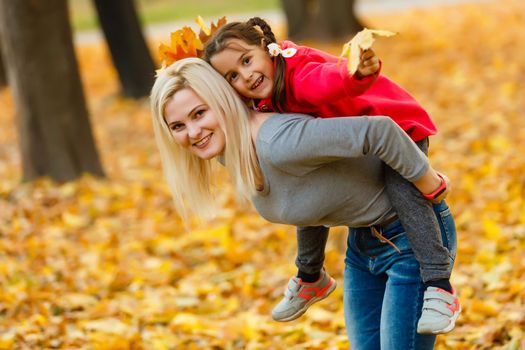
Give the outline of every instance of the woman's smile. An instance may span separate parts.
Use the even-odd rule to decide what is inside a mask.
[[[205,148],[210,142],[213,133],[211,133],[209,134],[193,144],[193,146],[198,148],[201,149]]]

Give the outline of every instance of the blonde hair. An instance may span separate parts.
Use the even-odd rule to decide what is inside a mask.
[[[206,218],[212,217],[216,208],[216,204],[211,190],[212,176],[212,160],[203,160],[175,142],[165,120],[165,107],[175,93],[186,88],[192,89],[209,107],[214,113],[225,135],[224,164],[232,179],[239,197],[249,199],[256,189],[256,184],[260,177],[260,170],[251,135],[248,109],[226,80],[202,59],[188,58],[176,62],[159,72],[151,92],[151,111],[156,142],[159,149],[165,177],[172,193],[176,209],[183,219],[187,220],[190,213]]]

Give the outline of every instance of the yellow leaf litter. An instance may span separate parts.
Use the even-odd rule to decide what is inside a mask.
[[[293,261],[296,249],[294,228],[266,223],[251,208],[237,205],[226,175],[220,173],[218,197],[223,208],[215,221],[205,224],[193,223],[187,232],[173,209],[171,196],[164,180],[152,132],[148,102],[118,99],[119,84],[105,45],[101,43],[76,48],[96,139],[108,179],[86,177],[61,185],[45,179],[30,183],[20,183],[20,160],[12,96],[8,89],[0,91],[0,322],[0,349],[319,349],[347,349],[341,287],[298,320],[285,324],[273,322],[269,312],[281,296],[289,277],[295,272]],[[361,18],[369,27],[387,28],[399,34],[395,39],[374,41],[374,50],[382,61],[382,71],[405,88],[430,112],[440,131],[430,139],[430,156],[435,167],[449,176],[454,188],[448,199],[458,227],[458,253],[452,279],[464,306],[455,331],[437,338],[437,350],[525,349],[525,178],[525,108],[524,89],[525,55],[525,2],[516,0],[502,0],[415,10]],[[341,228],[331,233],[326,254],[326,267],[342,287],[346,231]],[[335,54],[340,53],[338,43],[321,47]],[[151,38],[152,48],[164,38]]]

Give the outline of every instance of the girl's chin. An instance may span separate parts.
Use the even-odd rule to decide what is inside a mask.
[[[271,90],[270,91],[266,91],[260,92],[262,93],[256,98],[260,100],[264,99],[268,99],[271,98]]]

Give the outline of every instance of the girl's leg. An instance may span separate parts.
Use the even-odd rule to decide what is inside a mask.
[[[399,218],[405,229],[416,258],[419,263],[421,276],[426,288],[425,301],[418,326],[418,332],[428,334],[428,333],[437,334],[450,332],[454,328],[456,320],[459,315],[460,309],[459,302],[450,283],[450,275],[454,262],[454,256],[444,243],[441,235],[440,226],[430,202],[426,200],[412,184],[405,180],[397,173],[387,166],[386,171],[386,189],[393,206],[397,213]],[[419,142],[419,146],[425,151],[426,143]]]
[[[284,298],[276,305],[272,311],[272,316],[274,320],[284,322],[293,320],[299,317],[306,312],[310,305],[325,298],[335,290],[336,286],[336,281],[323,270],[325,248],[328,236],[329,229],[323,226],[318,227],[297,227],[297,236],[298,254],[296,260],[296,264],[299,270],[297,277],[292,277],[289,281],[284,294]]]
[[[431,203],[422,197],[418,190],[390,167],[386,166],[385,175],[386,189],[392,204],[397,213],[399,218],[405,229],[416,258],[421,266],[420,270],[422,279],[428,292],[425,296],[425,302],[418,327],[418,332],[437,334],[449,332],[453,329],[460,310],[459,301],[455,295],[449,279],[453,267],[454,255],[443,243],[439,224]],[[416,143],[423,151],[428,154],[428,142],[426,139]],[[451,311],[449,306],[454,305]]]
[[[324,226],[311,227],[297,227],[297,256],[295,262],[298,269],[298,277],[299,277],[308,282],[313,282],[317,280],[324,264],[325,254],[325,249],[328,237],[329,229]],[[314,280],[309,280],[303,276],[301,274],[314,276]]]
[[[451,292],[451,288],[448,281],[450,276],[453,265],[453,259],[450,252],[443,244],[438,223],[431,203],[423,197],[419,191],[409,182],[390,167],[385,166],[385,177],[386,189],[393,207],[397,213],[402,224],[405,229],[416,258],[421,266],[421,276],[424,282],[429,286],[436,286]],[[427,155],[428,145],[428,141],[426,139],[416,143]]]

